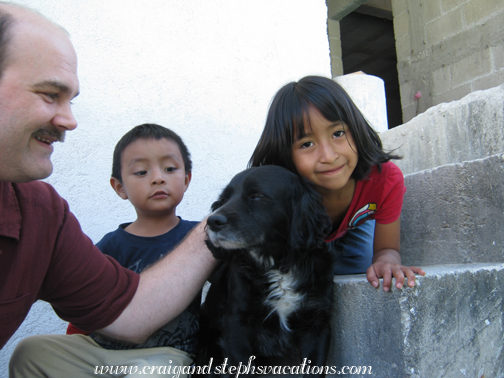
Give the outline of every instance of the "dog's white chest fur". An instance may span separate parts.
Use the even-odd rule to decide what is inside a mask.
[[[277,270],[271,270],[268,274],[268,280],[270,284],[269,289],[269,293],[265,301],[265,305],[269,306],[272,309],[268,316],[276,312],[279,317],[281,327],[286,330],[290,331],[288,323],[288,317],[300,307],[304,298],[304,295],[296,291],[295,284],[296,280],[291,271],[286,273],[282,273]]]

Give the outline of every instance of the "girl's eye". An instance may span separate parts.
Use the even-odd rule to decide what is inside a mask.
[[[313,142],[303,142],[305,143],[301,144],[300,148],[308,148],[312,146],[313,144]]]
[[[343,130],[340,130],[336,131],[333,135],[337,138],[341,137],[345,135],[345,132]]]

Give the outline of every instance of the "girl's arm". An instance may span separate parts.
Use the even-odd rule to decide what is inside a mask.
[[[396,278],[396,287],[401,288],[404,284],[406,276],[408,281],[408,286],[413,287],[415,283],[415,274],[425,275],[425,272],[420,268],[412,266],[408,267],[401,265],[401,258],[399,253],[400,245],[400,218],[394,222],[389,224],[381,224],[377,222],[375,226],[373,263],[367,271],[367,279],[376,289],[379,285],[379,278],[383,278],[383,291],[389,291],[392,282],[392,278]]]

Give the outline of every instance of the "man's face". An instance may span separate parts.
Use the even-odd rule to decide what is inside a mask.
[[[53,169],[50,157],[53,151],[52,142],[63,140],[65,131],[74,129],[77,125],[72,113],[70,101],[78,94],[77,59],[72,44],[64,31],[53,25],[48,24],[44,19],[39,22],[21,22],[13,26],[13,36],[9,45],[7,64],[0,79],[0,181],[25,182],[45,178],[51,174]]]

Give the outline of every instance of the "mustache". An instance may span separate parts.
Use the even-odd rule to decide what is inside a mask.
[[[51,125],[52,126],[45,126],[41,127],[34,132],[32,136],[39,137],[46,137],[44,136],[50,137],[55,139],[59,142],[63,142],[65,138],[65,132],[63,131],[58,130],[56,127]]]

